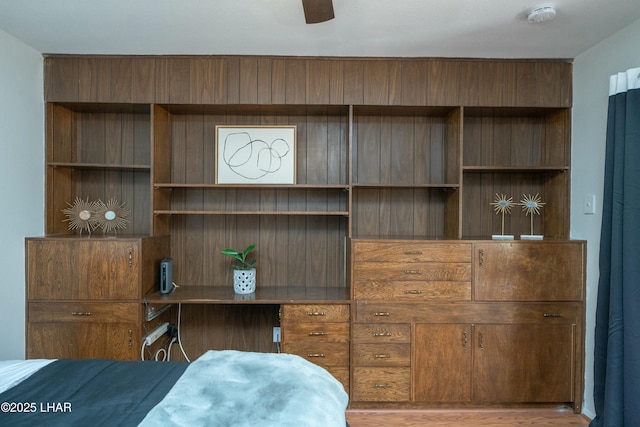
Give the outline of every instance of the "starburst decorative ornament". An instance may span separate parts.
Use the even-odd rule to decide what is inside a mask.
[[[540,197],[538,193],[534,196],[530,195],[523,195],[523,197],[519,204],[522,208],[526,215],[530,215],[530,229],[531,233],[528,235],[521,235],[521,239],[530,240],[541,240],[543,236],[539,235],[534,235],[533,229],[534,231],[533,221],[534,215],[540,215],[540,210],[545,203],[542,202]]]
[[[97,218],[95,214],[97,206],[96,207],[96,202],[92,202],[77,197],[73,203],[74,204],[68,203],[70,207],[61,211],[68,217],[63,222],[69,222],[69,229],[73,231],[76,230],[80,230],[80,235],[85,229],[90,235],[92,230],[97,227]]]
[[[117,230],[126,228],[129,222],[127,218],[129,214],[129,210],[124,207],[124,204],[120,203],[117,199],[112,198],[107,202],[105,203],[100,200],[96,201],[96,217],[97,225],[101,228],[104,233],[117,232]]]
[[[497,214],[501,214],[501,234],[491,236],[495,240],[509,240],[513,239],[513,236],[504,234],[505,214],[510,214],[512,206],[513,206],[512,197],[507,198],[504,194],[498,195],[496,192],[496,196],[494,202],[489,203],[494,206],[494,210]]]

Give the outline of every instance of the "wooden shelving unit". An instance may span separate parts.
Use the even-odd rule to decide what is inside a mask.
[[[228,259],[220,254],[221,249],[257,243],[258,285],[270,289],[302,288],[310,292],[337,292],[349,299],[349,238],[454,239],[487,238],[501,229],[491,204],[497,192],[519,199],[524,194],[540,194],[545,204],[536,225],[540,234],[561,239],[569,238],[571,63],[559,60],[499,60],[368,58],[201,57],[45,56],[46,146],[46,195],[45,230],[47,234],[69,233],[62,212],[74,199],[119,199],[132,211],[127,233],[170,237],[175,282],[185,287],[222,287],[232,282]],[[295,125],[297,129],[296,185],[217,185],[215,178],[215,125]],[[269,330],[277,320],[277,310],[256,303],[250,315],[237,307],[233,314],[213,314],[210,308],[192,308],[186,328],[197,337],[192,352],[219,345],[270,351]],[[223,326],[240,318],[264,331],[259,338],[234,336]],[[508,220],[507,228],[514,236],[529,232],[529,218],[515,210]]]

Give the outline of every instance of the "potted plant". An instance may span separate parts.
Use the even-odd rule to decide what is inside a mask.
[[[255,292],[256,284],[256,271],[254,266],[256,262],[256,258],[248,260],[248,256],[251,251],[255,249],[256,245],[252,244],[240,252],[229,248],[221,250],[221,254],[226,255],[238,261],[239,262],[231,265],[234,270],[234,291],[239,294],[249,294]]]

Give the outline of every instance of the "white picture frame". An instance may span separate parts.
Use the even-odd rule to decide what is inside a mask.
[[[217,125],[215,134],[216,174],[216,184],[296,184],[296,150],[297,130],[295,125],[269,126],[239,126]]]

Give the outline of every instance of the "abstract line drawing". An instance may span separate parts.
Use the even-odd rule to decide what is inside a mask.
[[[216,130],[217,177],[217,184],[295,184],[295,126],[262,126],[250,127],[218,126]]]

